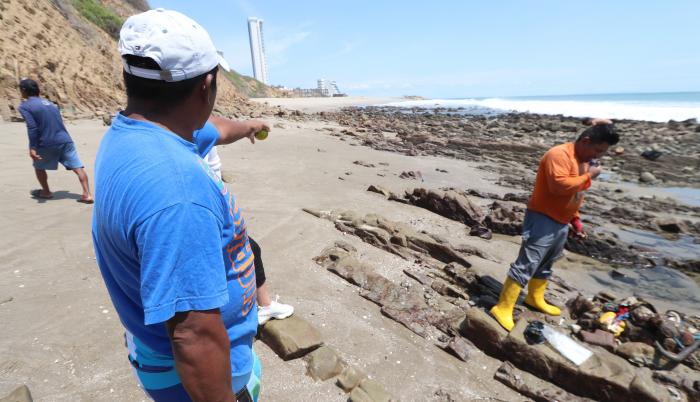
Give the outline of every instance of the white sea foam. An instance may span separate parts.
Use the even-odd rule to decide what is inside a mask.
[[[666,102],[644,101],[616,101],[602,100],[598,101],[588,100],[556,100],[488,98],[484,99],[441,99],[419,100],[389,103],[384,106],[409,107],[445,107],[452,108],[476,106],[506,111],[524,112],[553,115],[558,114],[575,117],[605,117],[615,119],[630,119],[663,122],[673,119],[680,121],[692,118],[700,118],[700,102]]]

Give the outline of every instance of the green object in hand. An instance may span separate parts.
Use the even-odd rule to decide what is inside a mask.
[[[269,133],[268,130],[262,130],[260,131],[259,131],[254,135],[256,139],[260,140],[264,140],[267,138]]]

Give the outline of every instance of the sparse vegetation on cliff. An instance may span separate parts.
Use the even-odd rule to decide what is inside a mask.
[[[118,15],[108,8],[103,5],[97,0],[72,0],[74,6],[79,13],[85,18],[96,25],[115,39],[118,38],[120,29],[123,21]]]

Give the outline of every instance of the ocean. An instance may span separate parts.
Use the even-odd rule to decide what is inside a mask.
[[[437,107],[456,108],[464,108],[475,112],[482,111],[506,112],[510,111],[543,114],[558,114],[575,117],[603,117],[615,119],[628,119],[664,122],[671,120],[680,121],[693,118],[700,120],[700,92],[668,92],[664,93],[635,93],[601,94],[547,96],[496,97],[486,98],[442,99],[413,100],[390,103],[382,106],[433,108]]]

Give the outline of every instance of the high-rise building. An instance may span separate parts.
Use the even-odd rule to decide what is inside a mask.
[[[336,81],[329,80],[321,78],[317,80],[317,88],[322,96],[331,97],[340,94]]]
[[[248,27],[251,52],[251,56],[254,78],[263,83],[268,85],[267,68],[263,35],[263,20],[253,17],[248,17]]]

